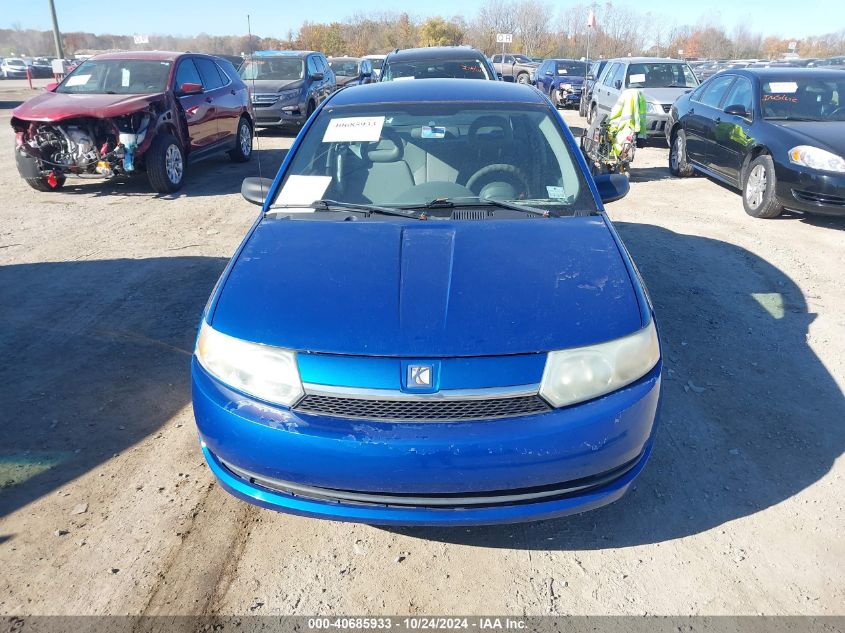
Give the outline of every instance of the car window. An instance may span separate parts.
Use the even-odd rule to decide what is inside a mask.
[[[318,56],[317,59],[319,71],[317,72],[322,72],[327,77],[330,73],[330,67],[326,58],[322,56]]]
[[[612,63],[605,71],[601,83],[606,86],[613,86],[613,77],[617,74],[616,71],[622,66],[618,63]]]
[[[583,76],[584,70],[584,65],[576,62],[557,62],[555,66],[556,70],[555,72],[558,76],[575,75]]]
[[[626,86],[632,88],[660,88],[669,87],[692,88],[699,84],[690,68],[685,63],[677,63],[657,62],[655,63],[633,63],[628,66],[626,77]]]
[[[711,107],[718,108],[724,96],[734,79],[734,76],[721,76],[713,79],[704,91],[699,100],[703,104]]]
[[[513,56],[508,55],[504,57],[504,62],[508,64],[512,64],[515,61]]]
[[[319,72],[315,56],[309,56],[307,59],[307,71],[309,75],[313,75],[315,73]]]
[[[201,84],[203,83],[199,73],[194,63],[191,59],[184,59],[178,64],[175,82],[176,89],[179,89],[183,84],[188,83]]]
[[[219,63],[215,62],[215,66],[217,67],[217,70],[223,85],[228,85],[232,80],[231,78],[224,68],[224,64]],[[234,68],[231,69],[234,70]]]
[[[753,108],[753,90],[751,81],[743,77],[737,77],[736,81],[730,90],[724,102],[725,107],[733,105],[742,105],[748,113],[751,113]]]
[[[502,59],[502,56],[500,55],[494,55],[492,59],[493,63],[501,63]]]
[[[294,57],[289,58],[281,57],[257,57],[244,62],[238,71],[242,80],[273,80],[278,81],[302,79],[304,75],[304,69],[305,65],[303,59]]]
[[[624,78],[625,72],[625,64],[619,63],[615,68],[610,79],[609,86],[616,89],[618,84],[621,86]],[[620,82],[619,84],[616,82]]]
[[[540,104],[435,102],[420,104],[377,104],[333,108],[318,115],[293,156],[274,206],[308,203],[323,198],[352,203],[367,203],[394,207],[423,205],[431,201],[433,191],[445,192],[454,203],[477,204],[486,197],[558,210],[564,215],[580,212],[595,212],[596,206],[578,163],[577,150],[569,146],[556,116]],[[357,132],[337,134],[336,129],[350,130],[358,126]],[[526,164],[531,164],[530,176],[523,171]]]
[[[215,63],[209,59],[199,57],[194,59],[196,65],[202,78],[202,83],[205,90],[213,90],[224,86]]]
[[[388,63],[382,78],[383,81],[437,78],[493,79],[488,72],[487,66],[479,59],[467,58],[469,59],[441,60],[412,60]]]
[[[820,77],[810,74],[799,76],[767,77],[761,84],[761,107],[763,118],[777,120],[812,121],[845,121],[845,73],[841,73],[843,78]]]
[[[70,74],[65,79],[56,90],[57,93],[80,94],[153,94],[165,91],[170,73],[171,61],[127,59],[94,59],[83,62]]]

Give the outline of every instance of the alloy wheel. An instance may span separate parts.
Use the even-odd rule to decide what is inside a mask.
[[[239,133],[240,148],[243,155],[248,157],[251,152],[252,148],[252,140],[250,127],[246,122],[242,122]]]
[[[767,176],[765,167],[758,164],[753,168],[748,177],[745,190],[745,197],[747,202],[751,208],[755,209],[761,205],[767,186]]]
[[[175,185],[182,181],[183,169],[183,161],[181,152],[175,144],[172,144],[168,146],[165,157],[165,165],[167,176],[171,183]]]

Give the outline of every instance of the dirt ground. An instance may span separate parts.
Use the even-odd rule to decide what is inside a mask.
[[[652,459],[633,491],[614,505],[583,515],[535,524],[467,529],[389,529],[305,519],[254,508],[219,490],[201,458],[190,405],[189,362],[197,321],[213,284],[259,210],[239,196],[241,178],[257,173],[257,160],[243,167],[217,157],[192,168],[179,195],[156,197],[144,182],[71,184],[63,194],[34,193],[16,176],[8,114],[22,95],[0,85],[0,475],[0,614],[658,614],[843,614],[845,608],[844,483],[845,383],[845,220],[788,215],[768,222],[748,217],[737,193],[704,178],[677,180],[667,174],[667,148],[656,145],[637,152],[630,195],[608,207],[653,296],[665,345],[666,367],[662,422]],[[273,175],[291,138],[262,132],[259,154],[264,175]],[[573,129],[584,124],[575,113],[565,113]]]

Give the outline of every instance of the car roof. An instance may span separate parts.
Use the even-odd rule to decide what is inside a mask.
[[[391,62],[413,60],[445,60],[466,57],[467,54],[473,54],[479,57],[484,57],[483,53],[476,49],[468,46],[445,46],[443,47],[411,48],[412,49],[398,49],[388,54],[388,57]]]
[[[328,62],[337,61],[361,61],[363,58],[351,56],[336,56],[328,58]]]
[[[591,65],[593,62],[587,62],[580,60],[569,58],[552,58],[543,60],[546,62],[558,62],[575,63],[587,65]]]
[[[252,57],[293,57],[297,58],[316,53],[312,50],[267,50],[265,51],[257,51],[252,54]]]
[[[609,59],[608,61],[614,62],[643,63],[687,63],[683,60],[671,58],[651,57],[646,57],[625,57]]]
[[[327,107],[386,103],[465,102],[491,102],[538,104],[544,104],[544,98],[538,90],[530,86],[498,81],[480,81],[476,79],[427,79],[408,81],[391,81],[347,88],[337,92],[327,104]]]
[[[779,78],[790,77],[802,78],[806,77],[810,77],[830,79],[845,79],[841,70],[835,69],[829,69],[825,67],[812,68],[800,67],[762,67],[758,68],[731,69],[720,74],[723,75],[730,74],[748,76],[753,76],[763,79],[773,77]]]
[[[115,59],[117,60],[126,59],[161,61],[174,61],[181,56],[185,55],[185,52],[163,51],[124,51],[122,52],[117,52],[100,54],[90,58],[99,60],[108,59]]]

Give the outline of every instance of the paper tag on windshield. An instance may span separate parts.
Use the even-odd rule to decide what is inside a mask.
[[[787,93],[789,94],[797,92],[797,82],[786,82],[769,82],[769,88],[770,92],[775,93]]]
[[[645,74],[634,74],[629,77],[629,84],[634,83],[645,83]]]
[[[547,195],[552,199],[566,199],[566,192],[564,187],[556,186],[546,186],[547,191]]]
[[[274,206],[287,205],[309,205],[315,201],[322,199],[325,192],[331,181],[331,176],[317,176],[291,175],[287,179],[283,188],[276,199]]]
[[[373,142],[379,140],[384,123],[385,116],[377,116],[373,117],[359,117],[335,118],[330,121],[323,138],[322,142]]]
[[[68,78],[65,84],[66,87],[85,85],[87,83],[91,76],[90,74],[85,74],[83,75],[74,75]]]

